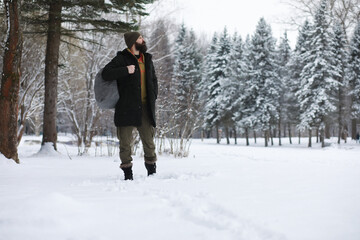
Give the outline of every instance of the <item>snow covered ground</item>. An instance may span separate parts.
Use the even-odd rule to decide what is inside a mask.
[[[42,138],[25,136],[19,148],[21,164],[17,165],[12,161],[0,156],[0,240],[105,240],[126,239],[217,240],[264,240],[360,240],[360,145],[353,142],[339,146],[335,143],[322,150],[317,143],[312,149],[307,148],[305,138],[302,145],[294,144],[290,146],[284,138],[284,145],[265,148],[261,142],[249,147],[245,147],[242,139],[238,145],[215,144],[215,139],[193,140],[190,158],[176,159],[169,156],[159,156],[158,167],[158,174],[152,177],[146,177],[146,171],[140,154],[134,157],[134,181],[123,181],[123,175],[119,168],[119,161],[117,155],[112,157],[95,157],[95,150],[91,149],[89,156],[77,156],[77,147],[58,143],[59,154],[36,154],[41,146],[34,141]],[[59,139],[65,142],[68,137],[63,136]]]

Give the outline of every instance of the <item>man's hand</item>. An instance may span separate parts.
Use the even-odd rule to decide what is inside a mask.
[[[131,65],[127,66],[129,74],[133,74],[135,71],[135,65]]]

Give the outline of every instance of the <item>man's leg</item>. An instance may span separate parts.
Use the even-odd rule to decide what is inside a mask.
[[[132,180],[132,169],[131,171],[132,165],[131,148],[131,144],[133,136],[132,134],[133,128],[132,126],[128,126],[124,127],[118,127],[117,130],[117,136],[119,140],[120,144],[120,157],[121,163],[120,167],[124,172],[125,176],[125,180],[129,180],[128,179]]]
[[[146,105],[143,105],[142,118],[142,124],[141,126],[137,128],[139,132],[140,138],[142,142],[144,151],[144,155],[145,165],[148,171],[148,175],[150,175],[156,172],[156,164],[157,157],[155,151],[155,145],[154,140],[155,132],[155,128],[151,125],[149,116],[149,112]]]

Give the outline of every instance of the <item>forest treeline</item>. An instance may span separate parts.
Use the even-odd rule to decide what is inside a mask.
[[[249,135],[265,137],[265,147],[270,141],[273,145],[275,136],[281,146],[281,137],[288,136],[291,144],[293,135],[309,137],[308,147],[312,147],[311,136],[318,136],[324,148],[326,138],[337,135],[339,144],[342,138],[345,142],[350,133],[354,140],[358,132],[356,126],[360,113],[360,26],[359,21],[354,28],[349,42],[342,24],[333,17],[328,10],[328,1],[322,0],[315,11],[314,17],[305,21],[299,30],[295,49],[291,49],[286,31],[278,42],[272,35],[271,26],[261,17],[254,33],[243,38],[237,34],[230,35],[225,28],[220,34],[215,33],[204,55],[197,45],[195,33],[186,30],[186,26],[181,26],[175,43],[174,64],[170,91],[175,99],[171,112],[175,114],[173,119],[178,129],[172,134],[186,139],[192,136],[194,128],[200,128],[208,135],[215,132],[218,143],[220,139],[219,133],[224,131],[228,144],[230,135],[236,137],[240,134],[246,138],[246,144],[249,145]],[[172,123],[166,120],[165,124]]]
[[[295,49],[291,49],[286,31],[279,41],[273,37],[271,27],[264,18],[260,18],[254,33],[244,36],[234,33],[230,34],[225,27],[222,32],[214,34],[209,42],[183,24],[178,26],[171,19],[161,18],[148,22],[142,22],[142,16],[146,15],[145,7],[154,1],[44,1],[23,1],[23,5],[18,7],[20,27],[22,33],[21,61],[13,61],[13,66],[19,66],[18,77],[18,89],[13,92],[17,97],[6,97],[9,84],[4,73],[10,72],[5,63],[10,37],[9,24],[1,25],[2,35],[0,53],[0,66],[3,70],[0,101],[13,107],[12,119],[2,109],[1,117],[11,119],[6,126],[1,120],[0,151],[6,156],[17,160],[17,146],[23,134],[43,134],[43,144],[50,141],[56,150],[57,132],[67,132],[75,135],[80,154],[86,153],[96,135],[114,135],[113,110],[104,110],[97,108],[93,90],[95,74],[125,46],[122,33],[136,28],[144,35],[153,57],[159,84],[159,93],[157,103],[157,148],[159,152],[168,151],[177,156],[187,156],[193,136],[214,137],[219,141],[223,132],[229,144],[231,138],[245,137],[247,146],[250,138],[265,137],[265,146],[273,144],[276,137],[281,146],[281,137],[287,136],[291,143],[294,136],[308,136],[311,147],[311,136],[318,136],[324,147],[326,138],[337,135],[339,143],[348,136],[355,138],[357,133],[357,123],[360,117],[360,25],[358,20],[349,28],[332,13],[331,1],[319,0],[315,11],[299,28]],[[11,16],[7,10],[18,2],[4,0],[0,7],[3,11],[2,20],[9,23]],[[9,154],[7,148],[10,137],[15,146]],[[169,143],[170,149],[164,149],[165,142]],[[16,132],[10,133],[11,128],[16,128]],[[16,106],[11,105],[15,100]]]

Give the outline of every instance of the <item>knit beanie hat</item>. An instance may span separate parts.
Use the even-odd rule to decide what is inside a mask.
[[[138,32],[128,32],[124,34],[124,36],[125,42],[128,48],[131,48],[136,41],[140,36],[141,34]]]

